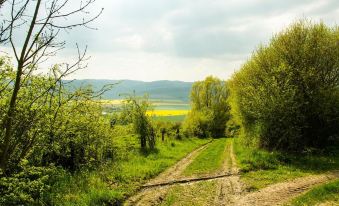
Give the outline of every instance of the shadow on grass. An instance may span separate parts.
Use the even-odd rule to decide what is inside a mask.
[[[325,154],[321,153],[322,154],[317,153],[309,154],[296,154],[292,155],[288,154],[280,154],[278,159],[281,164],[298,169],[302,171],[309,172],[313,172],[318,173],[331,170],[335,170],[339,169],[339,153],[337,149],[333,151],[333,152]]]
[[[305,172],[319,173],[331,170],[339,170],[339,148],[333,147],[323,151],[309,151],[297,154],[298,153],[291,153],[274,151],[272,152],[257,148],[245,147],[241,145],[235,141],[235,150],[237,154],[237,157],[240,163],[241,171],[245,172],[263,170],[274,170],[280,167],[287,167],[293,169],[299,170]]]

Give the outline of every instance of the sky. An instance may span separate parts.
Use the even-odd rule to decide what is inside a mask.
[[[75,44],[79,44],[81,48],[88,46],[88,53],[91,57],[88,61],[88,68],[81,70],[69,77],[79,79],[127,79],[148,81],[161,80],[170,80],[193,81],[202,80],[209,74],[226,80],[250,58],[253,51],[261,44],[266,44],[273,35],[281,31],[299,19],[307,18],[315,22],[323,21],[330,26],[337,25],[339,18],[339,0],[333,0],[183,0],[97,0],[89,10],[93,15],[104,8],[104,12],[91,26],[98,30],[84,29],[75,29],[59,36],[66,41],[66,48],[58,54],[54,61],[59,62],[72,62],[77,54]],[[71,4],[78,4],[79,0],[72,0]]]

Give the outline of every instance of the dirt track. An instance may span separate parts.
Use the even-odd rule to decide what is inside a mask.
[[[208,143],[195,150],[178,162],[173,166],[166,170],[158,176],[142,186],[146,189],[144,189],[134,196],[133,196],[126,201],[124,205],[156,205],[159,199],[161,199],[165,195],[167,190],[169,186],[165,184],[174,180],[177,180],[182,178],[181,174],[185,169],[196,157],[199,153],[207,147],[209,143]],[[157,187],[153,187],[153,185],[161,185],[161,188]]]
[[[285,203],[292,198],[308,190],[317,185],[339,178],[339,171],[335,171],[319,175],[315,175],[299,178],[291,181],[275,184],[265,188],[253,193],[247,195],[238,200],[234,205],[243,206],[254,206],[258,205],[262,206],[281,205]]]
[[[209,145],[205,145],[197,149],[178,162],[178,163],[144,185],[142,190],[137,194],[128,199],[125,203],[125,205],[138,205],[142,206],[155,205],[159,205],[165,200],[166,196],[171,189],[177,185],[181,185],[189,191],[193,188],[195,188],[195,183],[207,181],[214,181],[216,185],[214,200],[206,200],[206,203],[200,203],[200,205],[212,205],[221,206],[230,205],[235,206],[270,205],[282,205],[292,198],[306,191],[319,184],[327,182],[334,179],[339,178],[339,171],[330,172],[325,174],[308,176],[291,181],[275,184],[255,192],[247,193],[243,190],[244,187],[240,180],[237,166],[232,144],[225,146],[224,155],[225,157],[222,169],[216,173],[211,174],[198,177],[186,177],[182,175],[185,168]],[[191,193],[187,192],[184,192],[179,196],[184,199],[193,198]],[[181,205],[180,203],[173,205]]]

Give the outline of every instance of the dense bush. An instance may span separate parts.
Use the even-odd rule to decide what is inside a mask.
[[[108,122],[101,116],[101,107],[91,99],[94,93],[90,88],[79,89],[73,92],[68,91],[65,87],[62,81],[56,81],[53,77],[47,76],[37,75],[35,76],[28,76],[22,83],[21,89],[18,94],[18,101],[16,105],[16,115],[12,117],[12,132],[8,141],[9,149],[6,154],[0,148],[0,155],[6,155],[7,167],[5,173],[9,174],[15,169],[22,159],[26,159],[32,164],[36,166],[48,165],[52,163],[68,169],[74,170],[82,165],[94,162],[99,163],[105,159],[113,142],[110,139]],[[11,97],[12,85],[9,83],[14,81],[13,71],[8,61],[4,57],[0,63],[0,85],[2,89],[0,93],[1,97],[0,106],[0,111],[6,111]],[[5,143],[4,132],[1,132],[0,141],[2,148]],[[7,116],[3,114],[0,118],[1,125],[6,120]]]
[[[232,113],[236,122],[242,126],[242,132],[249,142],[257,142],[263,147],[272,149],[291,150],[301,150],[308,147],[322,148],[333,143],[338,143],[339,127],[339,27],[330,28],[322,23],[314,24],[307,21],[299,21],[284,31],[273,37],[269,45],[261,47],[255,51],[251,59],[243,65],[240,71],[235,74],[230,81]]]
[[[214,77],[210,76],[203,81],[199,81],[194,83],[192,87],[191,94],[191,111],[188,115],[184,123],[184,128],[186,132],[190,135],[201,137],[220,137],[225,135],[226,123],[230,117],[229,112],[230,109],[227,100],[229,95],[229,91],[226,82]]]
[[[15,106],[15,115],[10,116],[6,115],[8,110],[13,88],[13,84],[15,77],[14,72],[9,59],[1,57],[0,62],[0,125],[2,126],[11,117],[11,131],[6,137],[4,127],[0,127],[0,157],[4,163],[0,171],[0,179],[1,203],[8,205],[24,205],[37,203],[48,190],[53,181],[52,177],[55,170],[54,166],[59,166],[59,171],[66,170],[73,172],[77,171],[81,168],[93,168],[113,157],[114,152],[112,138],[110,131],[109,122],[102,114],[101,106],[92,98],[97,95],[90,87],[80,88],[73,91],[68,90],[63,81],[52,75],[59,71],[56,66],[49,75],[28,75],[24,76],[17,96],[18,100]]]
[[[16,173],[10,176],[0,176],[0,205],[45,205],[49,200],[45,199],[49,196],[47,194],[50,192],[51,186],[53,182],[59,175],[61,171],[53,166],[45,167],[41,167],[29,166],[27,160],[22,160],[16,172]]]

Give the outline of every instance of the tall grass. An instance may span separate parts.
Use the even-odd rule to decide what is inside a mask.
[[[60,180],[55,183],[52,188],[52,193],[48,195],[54,205],[98,205],[117,204],[123,201],[127,196],[131,195],[137,191],[139,187],[149,179],[157,175],[168,167],[172,165],[180,159],[199,146],[207,142],[209,140],[195,139],[186,139],[179,141],[174,139],[170,139],[157,145],[157,150],[146,152],[140,151],[136,137],[130,136],[116,138],[116,159],[110,163],[101,166],[94,170],[73,174],[64,174]]]

